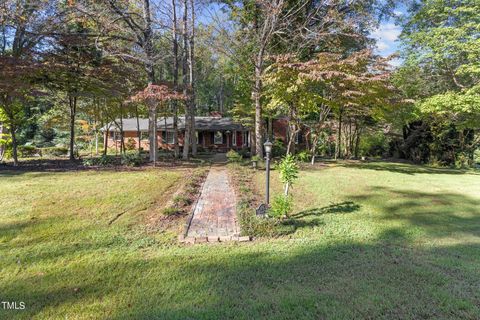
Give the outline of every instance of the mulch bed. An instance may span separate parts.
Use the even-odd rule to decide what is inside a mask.
[[[79,171],[91,170],[122,171],[134,171],[143,170],[147,168],[153,168],[153,163],[148,162],[138,167],[125,166],[120,164],[120,157],[117,164],[106,166],[85,166],[82,160],[54,159],[36,159],[21,161],[18,166],[15,166],[11,163],[0,163],[0,174],[2,171],[25,172],[56,172]],[[194,168],[199,166],[199,163],[188,161],[177,160],[161,161],[157,161],[155,168]]]

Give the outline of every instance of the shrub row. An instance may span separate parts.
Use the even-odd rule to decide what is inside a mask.
[[[184,213],[187,208],[192,204],[199,191],[201,185],[206,176],[207,171],[202,169],[194,172],[185,187],[184,193],[173,198],[172,205],[165,208],[162,211],[164,215],[169,216]]]
[[[228,162],[235,163],[241,162],[241,161],[243,157],[237,152],[233,150],[231,150],[226,153],[226,156],[228,160]]]
[[[85,158],[83,161],[83,165],[86,166],[107,166],[112,165],[116,163],[116,157],[112,155],[103,155],[99,157],[97,157]]]
[[[68,148],[64,147],[52,147],[38,148],[32,145],[26,145],[22,146],[18,146],[18,152],[20,157],[24,158],[33,157],[38,155],[42,157],[46,156],[49,157],[57,157],[66,156],[68,152]]]
[[[118,163],[117,157],[113,155],[103,155],[99,157],[95,157],[85,158],[83,161],[84,166],[109,166],[114,165]],[[139,166],[144,163],[144,159],[142,155],[135,152],[129,152],[122,155],[120,161],[121,166],[122,165],[134,167],[132,166]]]
[[[276,219],[265,217],[257,217],[255,205],[255,197],[253,192],[253,188],[249,185],[253,178],[251,170],[236,164],[232,164],[230,167],[234,181],[238,191],[239,199],[237,206],[237,215],[242,235],[261,237],[271,237],[280,235],[281,231],[278,227],[280,222]]]
[[[66,156],[68,152],[68,148],[64,147],[45,147],[47,148],[42,148],[40,149],[42,157],[43,156],[52,156],[57,157]]]

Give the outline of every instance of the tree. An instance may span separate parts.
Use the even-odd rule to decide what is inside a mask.
[[[69,151],[70,160],[75,160],[75,125],[78,109],[78,99],[83,96],[94,95],[95,92],[104,92],[105,83],[101,80],[101,75],[109,65],[103,58],[101,53],[95,46],[88,34],[90,30],[85,28],[83,22],[79,20],[74,20],[71,24],[66,25],[64,29],[53,37],[54,41],[51,45],[52,48],[49,53],[45,58],[45,64],[44,69],[48,79],[48,86],[55,91],[60,91],[65,94],[68,105],[70,134]]]
[[[268,0],[259,0],[251,1],[247,0],[242,2],[241,7],[236,3],[226,1],[230,7],[232,19],[237,21],[241,25],[241,30],[236,36],[237,43],[229,43],[240,50],[248,48],[250,53],[251,65],[253,65],[251,96],[255,111],[254,124],[254,142],[252,145],[252,153],[256,153],[258,157],[263,157],[262,116],[262,78],[265,66],[265,58],[269,52],[273,37],[278,32],[288,23],[289,14],[285,11],[286,7],[286,1],[282,0],[266,1]]]
[[[157,111],[159,107],[166,107],[165,104],[166,102],[174,100],[186,100],[186,96],[176,91],[175,86],[170,83],[166,83],[154,84],[150,84],[143,90],[139,92],[135,95],[131,97],[131,100],[135,102],[142,102],[146,104],[149,110],[149,113],[154,115],[155,117],[152,122],[149,122],[149,132],[151,137],[153,137],[153,145],[150,146],[150,150],[153,150],[153,161],[155,166],[158,155],[157,121],[156,117]],[[155,108],[155,111],[150,110]]]
[[[278,167],[281,182],[284,184],[284,194],[276,196],[273,201],[271,211],[273,215],[278,217],[283,216],[287,216],[292,209],[293,199],[289,194],[289,190],[292,185],[294,181],[298,179],[299,169],[298,165],[296,162],[295,158],[292,154],[288,154],[279,162]]]
[[[319,53],[316,58],[302,63],[297,57],[291,55],[277,56],[274,63],[267,70],[265,80],[270,107],[281,109],[283,113],[289,115],[290,135],[287,151],[290,154],[295,136],[306,119],[315,119],[314,125],[310,125],[315,137],[313,142],[312,153],[313,158],[316,145],[322,126],[332,110],[338,120],[337,131],[336,157],[341,157],[342,132],[349,133],[345,144],[348,157],[357,152],[361,130],[362,120],[373,114],[374,109],[389,104],[389,98],[393,89],[389,82],[390,70],[387,59],[374,56],[370,50],[362,50],[344,58],[340,54],[324,53]],[[348,131],[342,127],[347,118],[349,122]]]
[[[287,154],[294,153],[295,137],[301,129],[303,120],[307,114],[311,112],[315,105],[321,104],[323,97],[319,95],[315,87],[309,85],[309,79],[300,76],[304,65],[294,55],[279,55],[274,58],[274,62],[265,70],[264,82],[266,91],[265,95],[268,99],[267,109],[274,110],[280,114],[288,115],[289,133],[287,141]]]
[[[18,166],[18,160],[17,149],[18,145],[17,138],[17,130],[21,127],[25,120],[24,104],[27,102],[32,92],[31,77],[32,65],[12,57],[0,57],[0,122],[5,124],[11,136],[12,154],[14,162],[14,166]]]
[[[190,22],[191,21],[189,41],[189,80],[191,91],[191,103],[190,110],[191,114],[190,121],[190,142],[192,150],[192,155],[195,156],[197,155],[197,144],[195,124],[196,108],[196,87],[195,64],[196,55],[195,50],[195,39],[196,33],[195,31],[196,27],[195,4],[195,0],[190,0],[191,16]]]
[[[187,90],[188,90],[190,84],[189,77],[189,71],[188,73],[190,63],[189,58],[189,46],[188,38],[189,40],[188,21],[188,0],[183,0],[183,23],[182,28],[183,46],[182,67],[184,95],[188,96]],[[185,130],[183,148],[183,159],[189,159],[190,146],[192,131],[192,102],[190,96],[186,102],[185,117]]]
[[[107,56],[119,57],[128,61],[134,61],[139,64],[143,65],[147,78],[147,82],[151,84],[155,83],[157,79],[155,69],[155,64],[157,57],[154,42],[154,27],[155,22],[152,18],[151,0],[120,1],[114,0],[109,0],[104,2],[80,1],[75,4],[77,10],[90,18],[97,28],[97,42]],[[156,125],[154,122],[157,117],[156,108],[149,108],[149,126],[152,127]],[[150,135],[150,160],[154,161],[154,155],[157,151],[153,149],[155,137]]]
[[[246,50],[251,53],[250,57],[252,68],[252,99],[255,109],[255,137],[256,153],[262,157],[262,115],[263,91],[262,80],[267,61],[267,55],[292,53],[299,56],[302,60],[311,58],[320,51],[342,52],[350,52],[365,48],[368,44],[367,34],[370,27],[374,25],[376,17],[384,15],[387,9],[393,5],[393,1],[356,1],[352,2],[336,1],[287,1],[281,0],[271,1],[245,0],[240,3],[229,1],[221,1],[230,5],[231,19],[239,24],[238,29],[227,41],[233,49],[226,49],[222,52],[235,52]],[[223,31],[219,32],[224,40],[231,26],[227,24]]]
[[[25,2],[6,0],[0,6],[1,43],[0,60],[0,109],[2,120],[8,128],[11,135],[14,165],[18,165],[17,148],[17,139],[16,134],[19,128],[25,123],[24,114],[25,103],[33,93],[33,77],[38,69],[36,48],[40,45],[59,23],[60,14],[57,10],[56,3],[52,1],[44,1],[36,0]]]
[[[172,41],[173,49],[172,47],[173,53],[173,81],[174,89],[177,90],[178,86],[179,67],[178,48],[177,13],[176,0],[172,0]],[[174,141],[174,154],[175,158],[178,158],[180,153],[179,149],[178,134],[178,106],[176,101],[173,101],[173,119]]]
[[[461,147],[460,153],[467,152],[471,159],[476,146],[480,141],[477,139],[465,144],[465,137],[472,135],[472,131],[477,131],[480,127],[480,55],[478,34],[480,33],[480,18],[478,14],[480,3],[474,0],[455,1],[439,0],[426,0],[417,3],[412,9],[411,14],[406,20],[401,38],[405,46],[405,65],[398,71],[397,83],[407,97],[415,100],[415,105],[423,120],[427,121],[431,127],[444,127],[443,132],[449,131],[452,125],[456,128]],[[434,134],[435,139],[441,137]]]

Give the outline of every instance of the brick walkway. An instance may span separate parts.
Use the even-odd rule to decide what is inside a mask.
[[[236,214],[236,204],[234,191],[229,181],[227,170],[221,167],[212,167],[206,179],[199,199],[195,208],[191,222],[187,234],[187,238],[221,238],[235,237],[239,235],[239,231]]]

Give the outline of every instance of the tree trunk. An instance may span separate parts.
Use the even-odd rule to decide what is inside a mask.
[[[125,146],[125,141],[123,126],[123,107],[121,103],[120,106],[120,137],[121,141],[120,146],[120,150],[121,154],[125,154],[126,153]]]
[[[173,38],[173,79],[174,89],[177,90],[178,88],[178,74],[179,70],[178,61],[178,38],[177,25],[176,4],[176,0],[172,0],[173,20],[173,30],[172,34]],[[179,158],[180,152],[178,138],[178,101],[172,101],[173,111],[173,117],[174,153],[175,158]]]
[[[106,132],[105,131],[104,142],[104,146],[103,155],[105,156],[107,155],[108,145],[108,141],[110,129],[110,126],[108,126]]]
[[[263,53],[262,56],[258,58],[255,64],[255,83],[253,93],[254,102],[255,106],[255,126],[254,139],[255,143],[253,149],[258,157],[263,158],[262,133],[261,108],[262,110],[261,103],[261,98],[262,84],[261,79],[262,73],[263,57]]]
[[[220,86],[219,93],[217,96],[217,102],[219,107],[219,111],[223,116],[224,112],[224,82],[222,78]]]
[[[354,154],[355,158],[358,159],[359,155],[359,151],[360,135],[361,131],[359,130],[357,130],[356,135],[355,141]]]
[[[349,127],[347,127],[347,132],[345,135],[345,152],[346,156],[344,155],[345,158],[349,159],[352,157],[352,153],[353,147],[352,149],[353,144],[351,128],[351,122],[349,122]]]
[[[286,154],[294,154],[295,150],[295,137],[299,130],[297,125],[296,122],[296,114],[294,106],[290,106],[290,116],[288,121],[289,133],[289,137]]]
[[[287,182],[285,185],[284,194],[286,198],[288,196],[290,184]]]
[[[150,5],[150,0],[144,0],[143,11],[143,18],[145,23],[144,36],[144,41],[143,48],[145,52],[146,58],[145,66],[148,78],[149,85],[155,83],[155,73],[153,59],[154,54],[153,47],[153,36],[151,16]],[[156,128],[157,110],[155,106],[149,106],[149,150],[150,156],[149,154],[150,161],[153,161],[156,165],[157,147],[157,132]]]
[[[305,144],[305,148],[306,150],[310,150],[311,149],[310,144],[310,130],[306,132],[304,138]]]
[[[95,155],[98,156],[98,140],[99,136],[98,134],[98,130],[95,130]]]
[[[16,131],[17,129],[15,125],[11,124],[10,127],[10,132],[12,140],[12,153],[14,164],[14,166],[18,166],[18,144],[16,136]]]
[[[150,146],[150,161],[153,161],[155,167],[158,157],[158,148],[157,123],[157,114],[156,109],[158,109],[154,106],[149,106],[149,116]]]
[[[140,155],[141,151],[141,133],[140,129],[139,116],[138,107],[139,106],[135,105],[135,112],[136,120],[137,130],[138,148],[138,152]]]
[[[76,106],[77,98],[69,95],[69,99],[70,117],[70,141],[69,148],[70,146],[69,153],[69,158],[71,161],[75,160],[74,148],[75,144],[75,126],[76,110]]]
[[[153,60],[153,36],[151,16],[150,5],[150,0],[144,0],[143,11],[143,17],[145,25],[144,34],[144,41],[143,48],[145,52],[146,56],[145,68],[146,68],[149,83],[154,83],[155,79],[154,65]]]
[[[188,27],[187,23],[188,11],[188,5],[187,0],[184,0],[183,3],[184,7],[183,18],[183,46],[184,44],[183,53],[182,69],[183,77],[184,93],[187,97],[185,112],[185,128],[183,150],[183,160],[189,160],[189,154],[191,134],[191,128],[190,113],[191,115],[190,107],[191,109],[190,97],[188,97],[188,92],[187,88],[188,84],[188,70],[187,66],[188,62]]]
[[[248,137],[250,145],[250,152],[251,156],[255,155],[255,137],[252,130],[249,130],[248,133]]]
[[[98,126],[98,111],[99,107],[98,103],[98,99],[94,99],[94,129],[95,147],[95,155],[98,156],[98,131],[99,133]],[[92,157],[92,154],[91,155]]]
[[[295,131],[297,130],[293,127],[290,128],[289,140],[287,146],[286,154],[294,154],[295,151],[294,150],[295,148],[294,147],[295,135],[297,131]]]
[[[316,149],[318,142],[318,132],[317,135],[314,136],[312,140],[311,153],[312,158],[311,159],[311,164],[313,165],[315,162],[315,157]]]
[[[336,145],[335,156],[335,160],[337,160],[341,155],[341,143],[342,133],[341,135],[342,129],[342,110],[340,110],[339,115],[338,122],[338,126],[337,130],[338,130],[337,134]]]
[[[269,141],[273,142],[274,141],[273,132],[273,121],[272,117],[269,117],[268,120],[268,137]]]
[[[196,106],[195,83],[195,69],[194,71],[195,63],[195,39],[195,19],[194,0],[190,0],[191,10],[191,30],[189,52],[190,83],[191,89],[191,95],[190,102],[191,100],[190,113],[190,129],[191,131],[190,140],[192,152],[192,156],[197,156],[197,143],[195,125]]]
[[[4,144],[0,144],[0,163],[3,159],[5,149]],[[3,124],[4,123],[0,122],[0,140],[4,139],[3,138]]]

